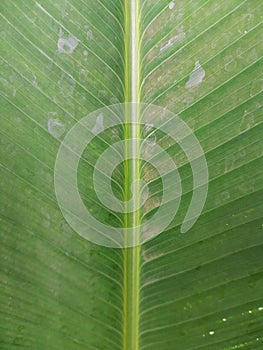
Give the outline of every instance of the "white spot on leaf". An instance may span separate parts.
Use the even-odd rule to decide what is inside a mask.
[[[254,80],[251,85],[250,94],[251,98],[252,97],[256,95],[262,91],[263,89],[263,78],[259,78],[255,80]]]
[[[63,123],[58,119],[49,118],[48,121],[48,131],[53,137],[58,138],[63,135],[63,134],[65,131],[65,127]],[[56,114],[55,112],[51,112],[50,114],[49,112],[49,116],[55,116]]]
[[[184,40],[186,36],[185,31],[184,33],[183,27],[182,27],[178,29],[178,33],[167,41],[164,45],[160,47],[160,52],[164,51],[168,49],[173,46],[176,42],[180,42]]]
[[[255,120],[254,114],[246,110],[245,109],[240,125],[240,133],[244,132],[250,129],[256,125]]]
[[[104,131],[104,117],[102,113],[98,115],[95,126],[93,127],[92,132],[96,135],[97,135],[102,132]]]
[[[152,130],[154,126],[155,125],[147,122],[145,124],[145,132],[147,132],[151,130],[151,128]]]
[[[62,54],[72,54],[78,45],[80,41],[73,36],[71,35],[68,36],[63,38],[64,37],[60,37],[58,40],[58,52]]]
[[[156,145],[156,143],[157,139],[155,134],[153,134],[149,135],[146,139],[146,143],[150,146],[152,147]]]
[[[87,32],[86,36],[87,38],[87,40],[93,40],[93,33],[91,29],[88,29],[90,28],[86,25],[84,26]]]
[[[177,35],[168,40],[168,42],[160,48],[160,52],[161,52],[168,49],[172,46],[173,46],[176,41],[180,42],[184,40],[185,38],[185,33],[181,33]]]
[[[81,82],[85,82],[87,80],[88,74],[88,70],[84,69],[81,69],[79,72],[79,79]]]
[[[230,195],[228,191],[224,191],[220,193],[216,196],[215,203],[216,207],[217,206],[221,205],[226,202],[230,199]]]
[[[66,97],[70,97],[73,95],[75,87],[75,80],[70,76],[64,73],[61,76],[61,77],[57,84],[60,89],[59,91],[61,96]]]
[[[187,89],[194,88],[196,87],[202,83],[204,79],[206,74],[205,71],[200,64],[198,60],[197,62],[196,60],[195,67],[188,80],[185,86]]]
[[[87,39],[89,40],[93,40],[93,32],[90,30],[88,30],[87,33]]]
[[[229,55],[224,58],[224,67],[227,72],[230,72],[236,69],[237,65],[237,61],[230,55]]]

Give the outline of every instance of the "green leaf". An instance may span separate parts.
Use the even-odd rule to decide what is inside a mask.
[[[75,0],[2,0],[0,5],[1,17],[1,132],[1,230],[0,349],[96,349],[107,350],[240,349],[261,349],[263,342],[263,319],[262,132],[262,17],[263,3],[259,0],[232,0],[226,1],[204,0],[95,0],[91,1]],[[133,113],[125,111],[125,124],[120,128],[104,130],[99,116],[95,125],[98,134],[83,153],[78,167],[78,188],[83,202],[97,220],[106,225],[121,229],[130,228],[138,235],[142,234],[138,227],[152,218],[160,204],[163,194],[163,180],[148,163],[138,159],[141,143],[136,139],[143,136],[148,143],[158,143],[175,162],[183,186],[180,207],[174,218],[161,234],[141,245],[131,248],[116,249],[97,245],[80,236],[65,219],[58,204],[54,184],[54,171],[58,152],[66,135],[84,117],[109,106],[133,101]],[[209,172],[209,190],[201,216],[188,232],[182,233],[182,227],[192,199],[195,177],[182,142],[175,143],[158,127],[150,131],[139,123],[153,104],[173,113],[170,130],[176,129],[178,117],[192,129],[204,152]],[[140,210],[128,214],[118,213],[104,206],[96,194],[92,181],[97,158],[113,143],[122,140],[135,159],[125,161],[116,168],[111,179],[112,191],[119,200],[132,201],[133,205],[140,203],[142,195],[138,180],[143,176],[149,187],[149,197]],[[133,194],[130,186],[136,181]]]

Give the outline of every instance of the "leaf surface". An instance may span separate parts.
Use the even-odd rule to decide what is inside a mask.
[[[233,0],[229,1],[201,0],[194,1],[138,0],[44,0],[2,0],[0,5],[1,21],[1,139],[1,288],[0,349],[96,349],[153,350],[194,349],[261,349],[263,340],[262,324],[263,320],[262,157],[262,18],[263,2],[258,0]],[[209,171],[209,192],[202,214],[195,225],[186,234],[180,232],[193,193],[193,178],[190,165],[182,149],[157,131],[156,140],[174,160],[179,171],[183,191],[179,211],[165,231],[140,247],[123,249],[112,249],[93,244],[79,236],[64,219],[57,202],[54,187],[54,167],[59,146],[69,130],[86,115],[107,106],[130,101],[157,105],[179,116],[193,131],[204,151]],[[90,182],[96,159],[112,141],[128,138],[128,132],[120,129],[117,134],[107,132],[93,141],[92,152],[85,150],[79,165],[79,189],[84,203],[101,222],[121,228],[126,217],[104,207],[96,195]],[[161,178],[157,176],[149,185],[151,196],[136,220],[146,220],[155,212],[162,196]],[[129,199],[128,189],[135,176],[125,177],[127,163],[117,169],[112,182],[113,192],[120,198]],[[135,161],[146,178],[151,179],[153,169]]]

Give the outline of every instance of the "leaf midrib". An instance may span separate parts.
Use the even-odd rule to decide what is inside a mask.
[[[132,182],[140,179],[139,145],[138,140],[140,136],[140,127],[138,126],[139,116],[137,105],[140,101],[140,68],[139,25],[139,4],[140,0],[125,0],[125,35],[124,39],[125,43],[125,89],[124,93],[125,99],[125,103],[131,103],[131,108],[127,104],[125,120],[125,141],[126,139],[125,155],[127,156],[130,147],[133,158],[131,162],[125,162],[124,167],[125,176],[124,191],[124,202],[129,200],[130,187]],[[137,241],[138,233],[138,227],[140,223],[140,211],[124,214],[124,229],[130,227],[134,227],[133,237],[135,237],[133,244],[136,247],[128,248],[124,248],[123,253],[124,262],[123,275],[123,350],[139,350],[139,321],[140,261],[141,251]],[[140,200],[140,188],[136,185],[133,195],[133,207],[138,207],[137,204]]]

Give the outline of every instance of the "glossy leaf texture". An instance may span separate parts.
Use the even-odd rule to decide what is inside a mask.
[[[182,181],[183,194],[179,211],[166,231],[137,249],[139,284],[137,292],[139,309],[137,350],[230,349],[261,349],[263,345],[263,307],[262,136],[263,132],[262,103],[262,19],[263,3],[259,0],[233,0],[227,1],[205,0],[134,0],[139,6],[138,27],[139,46],[139,96],[141,102],[158,105],[171,111],[190,126],[204,149],[210,176],[207,201],[201,216],[191,230],[182,234],[180,229],[192,195],[193,179],[189,163],[179,146],[167,142],[163,134],[156,136],[175,161]],[[125,279],[132,283],[133,275],[125,276],[125,251],[98,246],[83,239],[66,223],[57,204],[53,182],[55,161],[60,144],[66,134],[75,123],[91,112],[106,106],[126,101],[125,18],[130,15],[125,5],[133,0],[38,0],[2,0],[0,5],[1,19],[1,109],[1,228],[0,349],[71,349],[130,350],[123,327],[130,315],[124,312]],[[93,168],[96,158],[111,138],[109,134],[93,143],[93,153],[84,154],[80,164],[79,186],[84,202],[102,222],[118,226],[124,219],[102,206],[86,179],[86,172]],[[151,184],[150,198],[145,209],[145,219],[156,209],[162,194],[159,178]],[[119,197],[123,191],[123,176],[121,167],[112,186]],[[120,132],[116,138],[124,138]]]

